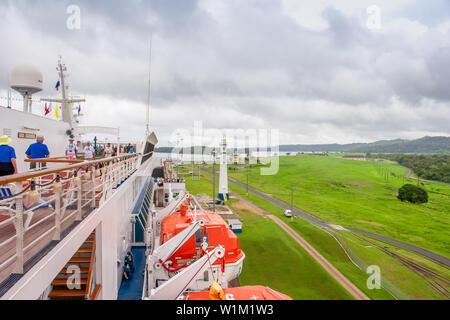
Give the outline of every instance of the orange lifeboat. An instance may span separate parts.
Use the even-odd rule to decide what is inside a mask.
[[[193,292],[186,296],[183,300],[251,300],[255,301],[270,300],[294,300],[286,295],[272,289],[268,287],[260,286],[247,286],[243,287],[223,289],[223,294],[220,294],[218,299],[211,297],[211,291]]]
[[[233,232],[225,221],[218,214],[207,211],[188,211],[183,203],[180,210],[173,213],[163,219],[161,224],[160,243],[163,244],[175,236],[200,219],[204,219],[207,223],[200,230],[183,244],[165,263],[171,268],[167,268],[169,272],[176,272],[183,268],[187,267],[190,262],[199,258],[205,254],[205,247],[208,252],[219,244],[225,248],[225,257],[212,264],[216,269],[220,269],[225,276],[226,281],[230,281],[238,277],[242,269],[242,266],[245,255],[240,247],[238,238]]]

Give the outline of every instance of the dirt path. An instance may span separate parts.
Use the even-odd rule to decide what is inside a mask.
[[[244,205],[250,209],[254,209],[257,214],[264,214],[278,225],[285,231],[306,251],[339,283],[357,300],[371,300],[364,293],[351,282],[341,273],[329,262],[324,257],[296,232],[280,219],[263,209],[257,206],[249,201],[238,194],[232,192],[230,193],[237,199],[246,204]]]

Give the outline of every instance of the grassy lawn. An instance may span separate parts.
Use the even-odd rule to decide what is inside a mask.
[[[447,298],[436,290],[428,283],[424,277],[420,276],[394,258],[384,253],[377,248],[359,239],[350,233],[342,233],[352,251],[356,254],[368,264],[379,266],[383,277],[387,278],[395,288],[399,290],[404,294],[411,299],[420,300],[445,300]],[[370,239],[371,242],[386,248],[395,253],[408,258],[440,274],[449,279],[449,270],[443,266],[409,251],[400,249],[376,240]]]
[[[352,263],[347,255],[340,245],[330,234],[303,220],[293,222],[284,217],[282,209],[263,199],[251,194],[247,196],[245,190],[230,183],[229,188],[273,214],[283,219],[341,272],[367,295],[372,299],[393,299],[392,295],[385,290],[368,290],[366,283],[368,275]],[[445,299],[445,297],[431,287],[424,279],[413,272],[398,261],[374,247],[369,246],[347,232],[341,232],[347,245],[365,265],[378,265],[381,270],[382,276],[388,289],[398,298],[403,299]],[[370,241],[375,242],[392,251],[440,274],[449,279],[450,275],[450,269],[412,252],[370,239]]]
[[[302,155],[294,157],[280,157],[280,168],[278,174],[271,176],[261,176],[259,166],[253,166],[249,173],[249,184],[288,203],[290,202],[292,184],[294,184],[294,205],[322,218],[329,223],[362,229],[399,240],[425,248],[445,256],[450,256],[450,187],[424,184],[429,193],[429,203],[420,205],[400,202],[396,197],[396,193],[403,184],[407,182],[403,177],[408,170],[391,163],[378,163],[343,159],[337,158]],[[229,171],[229,176],[245,183],[248,175],[241,166],[232,166]]]
[[[251,213],[237,212],[243,219],[244,232],[239,235],[240,244],[246,255],[243,272],[240,277],[240,285],[264,285],[284,293],[297,300],[321,300],[352,299],[351,295],[344,289],[302,248],[285,232],[281,228],[268,218]]]
[[[337,241],[328,233],[314,226],[308,222],[300,219],[293,222],[284,216],[283,210],[267,201],[251,194],[246,197],[246,191],[232,184],[231,188],[234,192],[238,193],[265,210],[282,219],[293,229],[308,242],[318,251],[345,276],[369,297],[373,299],[388,300],[393,298],[390,294],[383,289],[379,290],[369,290],[366,285],[367,275],[361,270],[353,264]]]

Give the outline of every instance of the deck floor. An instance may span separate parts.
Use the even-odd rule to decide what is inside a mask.
[[[36,257],[39,257],[48,250],[48,245],[57,243],[52,241],[55,231],[53,231],[38,241],[28,250],[24,253],[24,272],[26,272],[37,262]],[[13,274],[16,263],[16,259],[15,259],[0,272],[0,297],[14,284],[8,280],[15,279],[18,275]],[[54,219],[49,219],[29,231],[25,233],[24,240],[24,247],[31,243],[54,226]],[[7,260],[15,254],[16,241],[15,240],[2,247],[0,254],[0,264]],[[0,242],[1,242],[11,237],[15,234],[15,229],[12,222],[0,228]],[[61,225],[62,239],[67,234],[76,223],[76,213]],[[53,209],[45,208],[36,211],[31,223],[33,224],[45,218],[49,215],[53,213]],[[84,208],[82,214],[83,219],[94,210],[90,208]],[[72,214],[75,210],[67,209],[65,216]]]
[[[118,300],[142,300],[142,292],[144,283],[145,261],[145,247],[133,247],[132,252],[134,259],[134,264],[135,270],[131,279],[127,281],[123,279],[118,293]]]

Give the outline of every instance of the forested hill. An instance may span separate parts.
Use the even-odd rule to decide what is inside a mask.
[[[384,140],[371,143],[337,144],[302,145],[280,145],[279,151],[284,152],[334,152],[367,153],[450,153],[450,137],[425,137],[415,140],[404,140],[400,139],[392,140]],[[155,150],[157,152],[169,153],[173,151],[173,147],[160,147]],[[199,147],[198,149],[199,153],[210,154],[212,149],[208,147]],[[184,148],[183,153],[189,154],[194,152],[194,148]]]
[[[373,143],[338,144],[308,145],[280,145],[280,151],[297,151],[332,152],[346,152],[379,153],[450,153],[450,137],[425,137],[415,140],[402,140],[402,139],[378,141]]]

